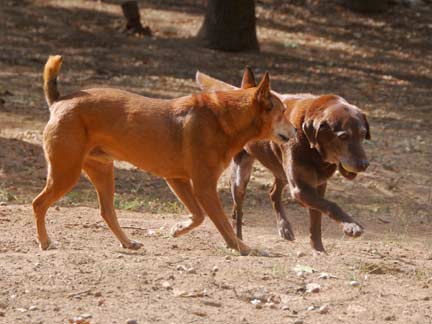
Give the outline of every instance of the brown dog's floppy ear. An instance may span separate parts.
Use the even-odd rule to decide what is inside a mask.
[[[253,72],[249,66],[246,66],[243,74],[241,86],[242,89],[248,89],[246,88],[256,87],[256,83],[255,78]]]
[[[273,107],[271,100],[270,81],[268,72],[266,72],[263,78],[257,87],[255,94],[256,99],[260,106],[265,110],[271,110]]]
[[[365,114],[363,114],[364,120],[365,120],[365,124],[366,132],[365,139],[370,140],[371,138],[370,129],[368,121]]]
[[[310,148],[314,148],[317,144],[317,140],[316,133],[317,133],[315,129],[313,124],[313,120],[311,120],[303,122],[302,127],[303,132],[309,142],[310,146]]]
[[[302,123],[302,129],[306,137],[310,144],[311,149],[312,148],[316,148],[318,144],[318,134],[320,133],[324,135],[325,134],[329,134],[333,132],[328,123],[326,120],[313,120],[309,120]]]

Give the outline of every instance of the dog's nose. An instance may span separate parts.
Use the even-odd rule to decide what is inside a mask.
[[[369,161],[365,159],[361,160],[360,159],[357,163],[358,167],[359,170],[364,171],[368,168],[369,164]]]

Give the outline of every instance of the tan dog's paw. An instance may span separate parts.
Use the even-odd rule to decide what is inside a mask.
[[[295,238],[291,225],[288,221],[281,219],[277,224],[279,236],[284,239],[286,240],[293,241],[295,240]]]
[[[173,237],[178,237],[182,235],[187,233],[189,231],[192,224],[192,221],[190,220],[185,220],[187,221],[183,221],[176,224],[171,228],[170,235]]]
[[[353,223],[342,223],[344,233],[352,237],[358,237],[362,235],[364,231],[364,230],[359,224]]]
[[[55,249],[55,247],[52,243],[50,239],[48,238],[47,240],[41,241],[40,239],[39,244],[39,246],[42,251],[48,250],[51,249]]]
[[[121,244],[122,247],[126,249],[135,250],[136,250],[140,249],[143,245],[142,243],[135,241],[131,240],[127,245],[123,244]]]

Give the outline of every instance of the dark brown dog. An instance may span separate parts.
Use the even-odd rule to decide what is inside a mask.
[[[232,195],[234,200],[233,217],[237,227],[237,235],[242,238],[242,207],[254,160],[258,160],[273,173],[275,179],[270,195],[276,215],[278,229],[280,236],[288,240],[295,240],[292,228],[284,210],[281,198],[282,191],[288,183],[292,196],[303,206],[309,209],[310,219],[310,234],[312,247],[317,251],[325,251],[322,243],[321,232],[321,215],[324,213],[342,225],[344,231],[347,235],[355,237],[360,236],[363,232],[363,227],[355,221],[335,203],[324,198],[327,182],[337,169],[346,179],[353,180],[359,172],[365,171],[369,164],[361,142],[365,139],[370,139],[369,125],[365,115],[360,109],[338,96],[334,95],[315,96],[310,94],[288,95],[283,95],[272,92],[280,98],[287,108],[285,114],[297,130],[297,139],[281,145],[267,141],[261,141],[247,144],[242,151],[234,157],[231,182]],[[196,78],[202,89],[231,89],[235,87],[198,72]],[[253,74],[248,77],[253,80]]]

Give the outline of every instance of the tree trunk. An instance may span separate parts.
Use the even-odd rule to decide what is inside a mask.
[[[366,13],[379,13],[384,12],[389,8],[389,4],[390,4],[388,0],[340,0],[341,3],[346,7],[352,10],[361,12]]]
[[[151,30],[148,26],[143,27],[141,23],[140,12],[139,13],[138,3],[135,1],[126,1],[121,4],[122,11],[126,19],[126,24],[125,31],[129,33],[150,36],[152,35]]]
[[[198,34],[199,39],[205,47],[226,51],[236,51],[259,50],[259,46],[256,34],[255,13],[255,4],[254,0],[208,0],[206,13],[204,21]]]

